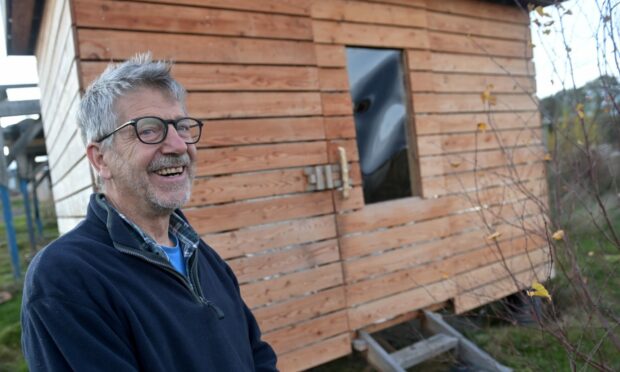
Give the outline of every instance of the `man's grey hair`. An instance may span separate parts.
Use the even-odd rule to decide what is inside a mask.
[[[86,145],[111,132],[119,125],[115,107],[116,99],[136,89],[145,87],[157,89],[168,94],[182,105],[184,112],[186,91],[177,81],[173,79],[170,72],[173,63],[166,61],[153,61],[150,52],[138,54],[123,63],[109,65],[105,71],[89,86],[81,100],[78,112],[77,119],[81,132],[82,139]],[[101,143],[106,148],[111,142],[111,138],[109,137]]]

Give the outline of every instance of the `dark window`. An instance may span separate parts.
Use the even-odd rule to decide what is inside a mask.
[[[363,179],[364,198],[366,203],[374,203],[387,200],[419,195],[417,163],[408,143],[414,141],[408,113],[409,109],[409,96],[406,89],[406,79],[402,52],[398,50],[359,48],[347,48],[347,66],[350,90],[352,98],[360,163]]]

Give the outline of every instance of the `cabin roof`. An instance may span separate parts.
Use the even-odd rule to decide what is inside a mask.
[[[33,55],[35,48],[43,11],[45,0],[4,0],[4,19],[6,34],[6,46],[8,55]],[[564,1],[565,0],[487,0],[487,1],[506,5],[525,6],[529,3],[531,4],[545,6]]]

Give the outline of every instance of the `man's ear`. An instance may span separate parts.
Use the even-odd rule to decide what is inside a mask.
[[[91,164],[95,170],[102,180],[106,180],[111,178],[111,173],[104,155],[103,149],[101,144],[92,142],[87,145],[86,152],[87,156]]]

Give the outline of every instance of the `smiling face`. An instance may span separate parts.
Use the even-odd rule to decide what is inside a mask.
[[[174,209],[179,208],[189,200],[195,169],[196,147],[185,143],[172,126],[168,126],[168,134],[164,141],[158,144],[144,144],[138,140],[133,126],[128,126],[114,134],[111,147],[102,151],[102,166],[99,173],[104,183],[106,197],[123,213],[130,207],[132,216],[137,213],[143,216],[158,215],[169,215]],[[152,88],[139,88],[119,97],[115,105],[119,125],[137,117],[156,116],[165,119],[174,119],[186,116],[181,104],[165,93]]]

